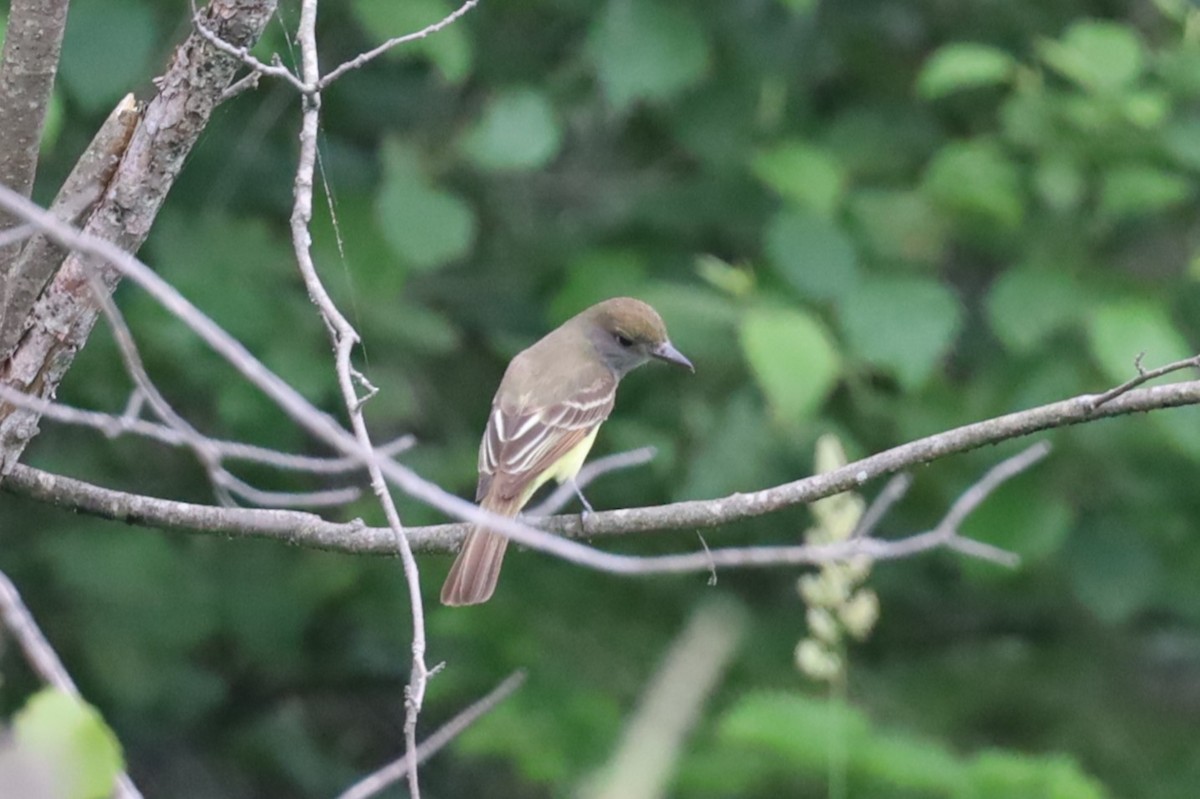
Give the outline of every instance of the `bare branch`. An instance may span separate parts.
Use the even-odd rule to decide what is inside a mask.
[[[376,554],[394,553],[394,540],[388,528],[368,528],[359,520],[345,523],[329,522],[311,513],[283,509],[222,507],[166,500],[102,488],[80,480],[52,474],[18,463],[0,487],[46,503],[116,521],[171,530],[191,531],[229,536],[244,536],[264,538],[323,549]],[[436,549],[449,552],[454,542],[448,539]]]
[[[441,20],[419,31],[390,39],[382,44],[341,64],[323,77],[317,84],[318,91],[323,90],[347,72],[359,68],[395,47],[425,38],[443,29],[456,21],[477,5],[480,0],[467,0],[463,5]]]
[[[963,521],[972,512],[1003,483],[1028,469],[1048,456],[1051,450],[1051,444],[1045,440],[1034,444],[1015,456],[1009,458],[993,467],[977,482],[961,495],[951,507],[937,529],[957,531]]]
[[[132,334],[119,310],[99,282],[93,278],[92,283],[96,300],[108,322],[127,372],[136,384],[138,403],[145,402],[162,421],[179,435],[186,446],[191,449],[206,472],[218,496],[228,505],[235,504],[235,497],[253,504],[271,507],[325,507],[345,504],[356,500],[361,493],[357,488],[349,487],[334,490],[305,492],[269,492],[254,487],[232,474],[222,465],[220,455],[210,439],[202,434],[174,410],[155,385],[146,371]]]
[[[487,714],[517,690],[523,683],[526,676],[524,671],[516,671],[488,694],[459,713],[420,744],[415,753],[415,760],[418,765],[425,762],[483,716]],[[369,799],[405,777],[409,771],[411,759],[407,754],[363,778],[339,795],[338,799]]]
[[[302,109],[299,152],[293,187],[293,208],[290,221],[294,255],[309,296],[325,322],[333,345],[335,374],[356,444],[369,457],[364,460],[370,479],[370,484],[393,534],[395,547],[400,556],[409,594],[412,630],[410,679],[406,691],[406,710],[404,726],[408,788],[411,799],[420,799],[417,756],[417,725],[430,673],[425,661],[426,639],[424,614],[418,566],[403,528],[399,513],[374,449],[363,413],[363,406],[378,390],[352,365],[352,354],[361,337],[336,305],[323,285],[312,257],[310,225],[320,117],[321,97],[319,88],[306,96]],[[317,0],[302,0],[297,35],[301,56],[301,75],[305,86],[320,87],[316,32]],[[357,388],[360,384],[368,392],[360,398]]]
[[[0,616],[20,648],[27,662],[38,676],[46,683],[72,696],[80,695],[77,687],[51,645],[37,625],[15,586],[7,575],[0,571]]]
[[[1177,361],[1155,369],[1147,370],[1141,365],[1145,353],[1140,353],[1135,360],[1135,368],[1138,373],[1137,376],[1095,397],[1092,404],[1093,409],[1098,408],[1113,399],[1149,381],[1173,372],[1189,368],[1200,368],[1200,355]]]
[[[101,259],[115,266],[189,327],[308,432],[342,453],[375,463],[389,481],[413,497],[465,522],[483,524],[523,545],[590,568],[625,574],[644,573],[648,570],[687,571],[697,567],[684,556],[672,556],[652,562],[633,557],[606,553],[532,528],[522,522],[491,514],[427,481],[395,461],[382,459],[317,409],[145,265],[109,243],[70,229],[27,201],[0,188],[0,206],[39,225],[52,238],[86,256]],[[881,476],[964,451],[1041,431],[1131,413],[1200,404],[1200,380],[1132,390],[1093,411],[1091,394],[971,424],[899,446],[832,471],[760,491],[721,498],[589,514],[587,536],[666,529],[713,527],[738,519],[762,515],[858,487]],[[862,542],[851,542],[842,550],[790,550],[782,562],[807,563],[823,558],[866,554],[887,557],[889,552]],[[712,553],[717,565],[764,565],[781,562],[767,547],[764,552],[747,555],[744,549],[732,560],[721,560],[719,551]],[[579,517],[564,516],[545,521],[544,528],[581,536]],[[423,532],[462,535],[463,526],[439,526]]]
[[[90,237],[110,243],[118,251],[135,251],[143,242],[169,190],[239,63],[216,50],[196,33],[177,48],[166,73],[158,83],[161,92],[149,103],[102,200],[84,227]],[[32,317],[35,321],[9,359],[2,379],[7,385],[44,398],[52,397],[78,350],[84,345],[97,316],[87,277],[94,272],[107,290],[112,291],[122,274],[110,264],[90,262],[86,255],[77,251],[70,254],[37,303]],[[257,39],[274,10],[275,0],[214,0],[203,12],[210,26],[228,40],[244,45]],[[0,475],[5,473],[37,431],[37,414],[0,404]],[[45,220],[60,221],[43,211],[38,224],[46,232]]]
[[[309,94],[312,90],[292,72],[278,63],[269,65],[250,54],[251,45],[238,45],[230,42],[208,27],[208,22],[203,19],[200,13],[196,13],[193,18],[194,28],[201,37],[216,49],[238,60],[255,74],[283,79],[303,94]],[[238,81],[222,93],[221,100],[228,99],[225,95],[235,87],[243,83],[244,78]]]
[[[0,571],[0,616],[20,648],[30,666],[44,682],[71,696],[82,699],[80,692],[55,651],[38,626],[16,587],[7,575]],[[120,799],[140,799],[141,794],[127,774],[118,774],[116,796]]]
[[[395,536],[389,528],[368,527],[360,520],[349,522],[332,522],[310,513],[288,510],[217,507],[157,498],[104,488],[76,479],[17,464],[0,487],[45,503],[115,521],[179,531],[272,539],[305,547],[358,554],[395,554]],[[431,528],[416,528],[405,532],[412,547],[421,552],[455,552],[462,535]],[[621,465],[635,462],[652,448],[644,448],[599,459],[580,473],[582,484]],[[47,414],[61,412],[60,406],[54,406]]]
[[[261,73],[256,71],[251,71],[244,76],[233,83],[221,94],[219,102],[224,103],[238,96],[244,92],[257,89],[261,77]]]
[[[132,434],[172,447],[185,447],[188,442],[180,431],[165,425],[138,418],[136,410],[118,415],[81,409],[21,393],[0,383],[0,400],[15,406],[28,408],[41,416],[60,423],[94,429],[109,438]],[[282,470],[328,475],[343,474],[363,469],[361,459],[354,457],[318,457],[294,454],[242,442],[210,438],[205,439],[220,459],[257,463]],[[378,452],[385,457],[390,457],[408,450],[415,444],[415,437],[405,434],[379,447]],[[130,398],[141,397],[140,392],[135,392]]]
[[[859,521],[857,526],[850,536],[852,538],[870,536],[881,520],[894,505],[906,495],[913,482],[912,474],[906,473],[901,473],[892,477],[868,508]]]
[[[346,524],[327,522],[314,515],[293,511],[212,507],[126,494],[17,464],[2,487],[39,500],[120,521],[172,529],[269,538],[304,546],[361,554],[394,554],[394,533],[388,528],[368,528],[359,521]],[[958,500],[938,526],[929,531],[890,541],[866,537],[852,538],[832,544],[709,549],[706,544],[702,552],[642,558],[604,553],[536,531],[536,544],[542,544],[541,536],[571,548],[565,559],[590,568],[624,574],[711,572],[717,568],[760,568],[827,563],[864,555],[874,560],[900,559],[944,547],[1009,566],[1016,564],[1013,554],[959,536],[956,525],[1003,481],[1042,458],[1049,449],[1040,444],[998,465]],[[404,531],[413,550],[455,552],[465,531],[464,525],[441,525]],[[543,520],[549,522],[576,518],[569,516]],[[546,545],[536,547],[564,557]],[[516,540],[530,540],[524,530]],[[578,530],[567,535],[583,535]]]

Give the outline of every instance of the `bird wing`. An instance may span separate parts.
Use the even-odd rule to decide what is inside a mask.
[[[537,408],[520,407],[506,408],[498,400],[494,402],[480,448],[478,463],[479,479],[476,498],[477,503],[493,492],[493,499],[509,500],[521,496],[530,484],[590,435],[608,416],[613,408],[617,379],[607,373],[562,400]]]

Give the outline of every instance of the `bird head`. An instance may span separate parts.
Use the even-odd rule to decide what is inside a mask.
[[[591,307],[580,314],[590,339],[604,362],[616,373],[621,376],[650,360],[655,359],[685,367],[694,372],[693,364],[671,344],[665,325],[659,314],[649,305],[637,299],[622,297],[607,300]]]

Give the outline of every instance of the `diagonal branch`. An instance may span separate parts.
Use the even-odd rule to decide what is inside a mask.
[[[166,425],[139,418],[135,408],[120,415],[81,409],[37,397],[30,397],[0,383],[0,400],[16,406],[27,406],[41,416],[63,424],[91,428],[111,439],[129,433],[172,447],[183,447],[189,444],[182,432]],[[315,474],[336,475],[359,471],[362,467],[361,460],[355,457],[325,457],[295,454],[241,442],[206,437],[207,443],[219,458],[260,464],[280,470]],[[415,437],[404,434],[379,447],[380,454],[389,457],[405,452],[415,444]],[[134,398],[140,398],[141,394],[135,391]]]
[[[323,90],[347,72],[361,67],[395,47],[425,38],[440,31],[458,20],[478,4],[479,0],[467,0],[461,6],[442,19],[416,32],[392,38],[376,47],[357,56],[341,64],[322,77],[317,84],[318,90]]]
[[[415,750],[415,761],[418,765],[425,762],[480,718],[488,713],[524,684],[525,671],[516,671],[485,696],[466,708],[422,742]],[[411,760],[407,753],[399,759],[364,777],[338,796],[338,799],[366,799],[377,794],[405,777],[409,772]]]
[[[906,444],[823,474],[747,494],[654,507],[626,509],[588,515],[586,525],[577,517],[556,517],[548,528],[577,536],[716,526],[736,519],[762,515],[858,487],[878,477],[947,456],[1041,431],[1125,414],[1200,404],[1200,380],[1129,391],[1096,409],[1091,394],[971,424]],[[484,510],[448,492],[404,466],[362,446],[358,439],[318,409],[143,263],[107,242],[71,229],[31,203],[0,188],[0,207],[32,222],[53,239],[81,254],[105,261],[142,287],[308,432],[341,453],[377,465],[388,481],[414,498],[466,522],[481,524],[523,545],[590,568],[625,574],[645,573],[645,559],[602,552]],[[695,565],[684,556],[667,556],[656,568],[665,571],[690,571]],[[770,558],[769,547],[766,551],[739,557],[739,565],[754,565]],[[787,562],[812,562],[811,553],[793,552]]]
[[[102,198],[130,141],[139,119],[138,107],[132,95],[127,95],[110,114],[78,161],[50,206],[50,212],[65,223],[78,226],[90,216]],[[0,277],[0,362],[13,350],[27,325],[31,323],[30,314],[37,299],[51,278],[67,256],[67,252],[43,235],[37,235],[25,244],[8,273]]]
[[[167,194],[237,68],[239,62],[215,49],[196,33],[178,47],[165,75],[157,82],[161,93],[150,102],[100,205],[84,227],[88,235],[125,251],[136,251],[144,241]],[[94,272],[106,290],[111,291],[120,280],[120,270],[72,251],[35,306],[34,322],[0,373],[1,382],[37,397],[52,397],[78,351],[84,345],[98,316],[87,277]],[[213,0],[203,14],[227,41],[248,43],[257,39],[274,9],[275,0]],[[17,461],[37,429],[38,414],[0,403],[0,476]]]

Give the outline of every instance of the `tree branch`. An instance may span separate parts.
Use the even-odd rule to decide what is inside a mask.
[[[0,183],[29,198],[32,189],[46,113],[58,65],[67,14],[68,0],[12,0],[0,63]],[[19,250],[16,245],[0,249],[0,281],[4,281]],[[10,227],[13,221],[8,215],[0,213],[0,230]]]
[[[420,744],[415,751],[415,758],[410,758],[407,752],[404,756],[361,779],[340,795],[337,799],[368,799],[407,776],[413,759],[418,765],[425,762],[480,718],[488,713],[524,684],[525,671],[516,671],[488,694],[459,713]]]
[[[479,0],[467,0],[461,6],[442,19],[416,32],[392,38],[369,51],[360,54],[354,58],[341,64],[322,77],[317,85],[318,90],[323,90],[347,72],[359,68],[395,47],[425,38],[443,29],[458,20],[478,4]]]
[[[362,446],[357,438],[315,407],[143,263],[107,242],[71,229],[31,203],[0,187],[0,207],[33,222],[50,237],[75,251],[108,262],[148,292],[312,435],[344,454],[377,464],[388,481],[418,500],[469,523],[482,524],[520,544],[590,568],[625,574],[693,570],[696,565],[685,556],[671,556],[655,561],[603,552],[484,510],[448,492],[404,466]],[[715,526],[737,519],[761,515],[861,486],[874,478],[949,455],[1040,431],[1129,413],[1200,404],[1200,380],[1132,390],[1095,409],[1091,394],[965,426],[906,444],[827,473],[748,494],[737,494],[721,499],[589,514],[585,525],[577,517],[557,517],[544,527],[578,536]],[[739,552],[736,558],[715,561],[720,565],[756,565],[768,563],[770,548],[758,553]],[[793,549],[782,562],[805,563],[834,554]],[[430,531],[462,534],[462,527]],[[869,545],[857,553],[875,556]]]
[[[50,207],[50,213],[65,223],[75,226],[82,224],[95,209],[109,185],[134,132],[139,118],[138,107],[132,95],[126,95],[106,119],[62,186]],[[0,363],[8,356],[31,321],[29,317],[36,301],[48,282],[63,262],[68,252],[43,235],[37,235],[25,244],[8,273],[0,278]]]
[[[178,47],[165,75],[158,81],[160,93],[148,106],[103,199],[84,227],[88,236],[108,242],[125,251],[136,251],[144,240],[167,194],[239,63],[195,34]],[[94,273],[110,293],[119,281],[121,272],[110,264],[94,261],[76,250],[70,254],[34,308],[34,322],[0,373],[0,381],[25,393],[50,398],[88,336],[98,315],[87,276]],[[247,43],[257,39],[275,7],[275,0],[215,0],[204,10],[210,25],[229,41]],[[17,460],[37,430],[37,413],[0,403],[0,476]]]
[[[330,523],[312,514],[279,510],[234,509],[197,505],[117,492],[18,464],[4,484],[6,489],[35,499],[118,521],[185,531],[268,538],[304,546],[360,554],[394,554],[394,532],[389,528],[368,528],[358,520],[348,523]],[[608,554],[581,547],[586,554],[567,559],[595,569],[627,574],[683,573],[726,568],[757,568],[838,561],[861,555],[877,560],[896,559],[943,547],[1008,566],[1016,565],[1015,555],[960,536],[957,529],[962,520],[1004,481],[1034,464],[1049,452],[1048,444],[1037,444],[996,466],[955,503],[942,521],[932,530],[895,540],[884,540],[861,536],[830,544],[731,548],[645,558]],[[466,530],[455,524],[405,530],[413,551],[454,552]],[[552,517],[548,522],[572,517]]]
[[[1117,397],[1149,381],[1173,372],[1191,368],[1200,368],[1200,355],[1177,361],[1148,371],[1141,365],[1144,352],[1135,359],[1135,368],[1139,375],[1095,397],[1092,403],[1093,409],[1097,408]]]
[[[182,432],[171,427],[139,418],[136,406],[119,415],[81,409],[37,397],[30,397],[0,383],[0,400],[16,406],[29,407],[43,417],[64,424],[94,429],[109,438],[132,434],[172,447],[184,447],[189,443]],[[206,437],[207,444],[219,458],[260,464],[281,470],[326,475],[339,475],[362,470],[361,460],[355,456],[325,457],[294,454],[242,442]],[[405,452],[415,444],[415,436],[403,435],[379,447],[380,454],[389,457]],[[135,391],[131,399],[140,398],[140,393]]]

